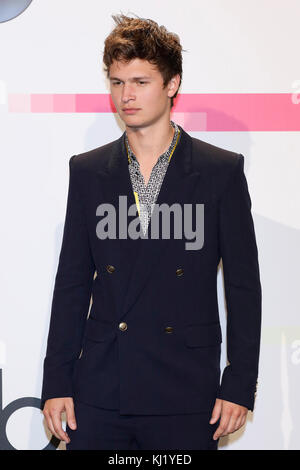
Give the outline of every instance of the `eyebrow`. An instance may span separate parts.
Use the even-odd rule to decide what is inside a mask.
[[[132,80],[150,79],[152,78],[148,76],[141,76],[139,77],[132,77]],[[109,80],[114,80],[123,81],[117,77],[110,77]]]

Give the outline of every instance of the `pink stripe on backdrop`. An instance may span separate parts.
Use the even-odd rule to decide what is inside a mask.
[[[171,115],[174,120],[188,131],[300,131],[300,104],[291,93],[245,93],[239,94],[229,93],[227,94],[179,94],[175,100]],[[57,113],[117,113],[110,94],[9,94],[8,99],[8,112]]]
[[[9,94],[8,97],[8,111],[11,112],[17,113],[22,112],[31,112],[31,102],[30,95],[28,94]]]

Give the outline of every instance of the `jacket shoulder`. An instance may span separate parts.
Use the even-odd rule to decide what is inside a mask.
[[[230,171],[234,169],[238,162],[241,154],[214,145],[199,139],[192,137],[193,143],[193,151],[194,163],[196,167],[201,167],[205,166],[210,167],[215,171]]]
[[[113,141],[98,147],[82,153],[74,155],[70,159],[70,163],[74,168],[76,172],[93,172],[99,170],[103,170],[106,166],[115,146],[119,144],[121,137]]]
[[[206,177],[210,179],[214,186],[219,188],[218,192],[225,188],[235,170],[241,165],[243,170],[244,158],[242,154],[233,151],[227,150],[209,143],[196,138],[192,137],[193,145],[193,165],[196,171],[202,172]]]

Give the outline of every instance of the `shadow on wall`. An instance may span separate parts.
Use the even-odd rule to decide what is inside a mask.
[[[298,293],[299,287],[299,275],[297,271],[300,264],[300,231],[261,216],[254,216],[254,221],[258,247],[263,300],[262,311],[262,330],[260,360],[257,394],[254,412],[248,414],[247,426],[228,436],[220,438],[219,448],[232,447],[241,449],[239,440],[245,432],[253,442],[255,449],[299,450],[300,446],[299,438],[300,432],[299,416],[300,358],[300,326],[299,322],[300,302]]]

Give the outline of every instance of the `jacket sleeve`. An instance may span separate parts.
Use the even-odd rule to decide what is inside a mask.
[[[219,212],[219,241],[223,267],[225,293],[227,308],[227,352],[228,364],[224,369],[218,395],[219,398],[244,406],[253,412],[258,372],[261,328],[261,300],[262,296],[258,260],[258,253],[253,221],[251,213],[251,202],[244,170],[244,156],[240,154],[230,179],[220,199]]]
[[[72,372],[74,364],[80,353],[84,328],[89,308],[95,265],[91,253],[83,205],[79,189],[76,161],[74,154],[69,161],[69,186],[65,219],[62,242],[57,271],[55,280],[47,345],[46,356],[44,360],[43,381],[41,398],[43,407],[46,400],[50,398],[61,397],[73,397],[72,382]]]

